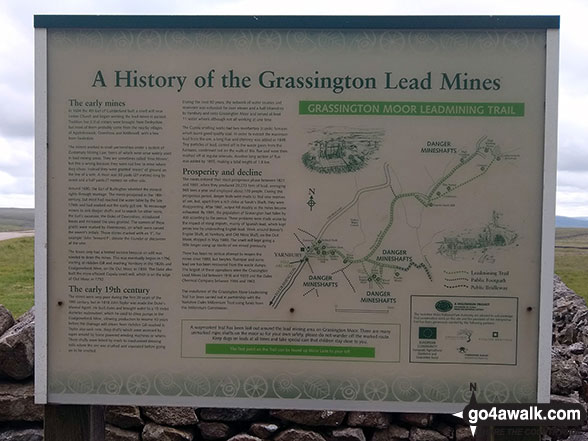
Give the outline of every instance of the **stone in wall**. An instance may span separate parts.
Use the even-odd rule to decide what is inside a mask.
[[[455,441],[474,441],[474,438],[471,431],[470,427],[466,426],[457,426],[455,429]]]
[[[365,434],[361,428],[340,428],[332,431],[330,436],[331,441],[366,441]]]
[[[432,429],[433,429],[450,440],[454,439],[455,432],[454,427],[448,424],[444,421],[435,421],[433,425],[432,424]]]
[[[43,441],[43,430],[38,428],[20,429],[0,429],[0,441]]]
[[[14,421],[39,422],[43,420],[43,406],[34,404],[34,385],[32,379],[26,383],[0,382],[0,422]]]
[[[574,392],[580,390],[582,386],[582,381],[576,360],[566,359],[556,357],[556,360],[552,363],[551,382],[551,392],[554,394],[568,396]]]
[[[403,427],[396,424],[391,424],[388,428],[374,432],[371,441],[387,441],[408,440],[410,434],[409,430]]]
[[[110,424],[106,424],[105,431],[105,441],[141,441],[139,432],[136,432],[119,428]]]
[[[449,441],[447,437],[434,430],[420,428],[419,426],[411,428],[409,440],[412,441]]]
[[[192,433],[188,431],[164,426],[153,423],[147,423],[143,429],[142,434],[142,441],[192,441],[194,438]]]
[[[25,314],[9,329],[0,337],[0,377],[3,376],[18,380],[23,380],[33,375],[34,367],[34,307],[30,311]]]
[[[200,419],[207,421],[220,421],[224,422],[247,421],[252,421],[262,415],[264,411],[257,409],[229,408],[202,408],[200,411]]]
[[[414,426],[422,428],[426,428],[430,426],[433,422],[433,415],[429,414],[419,413],[404,413],[399,415],[399,420],[411,426]]]
[[[328,427],[341,425],[345,418],[347,412],[339,411],[326,411],[328,410],[318,411],[292,410],[270,410],[270,415],[285,421],[293,422],[299,424],[309,426],[328,426]]]
[[[325,438],[319,434],[313,431],[309,431],[300,429],[288,429],[280,433],[275,437],[275,441],[325,441]]]
[[[145,423],[141,416],[139,407],[135,406],[107,406],[105,414],[105,419],[107,423],[125,429],[138,428],[142,428]]]
[[[221,440],[229,438],[233,432],[230,426],[224,423],[218,422],[200,422],[198,426],[201,436],[204,440],[211,441]]]
[[[15,324],[15,320],[9,310],[2,305],[0,303],[0,336],[2,335],[10,328]]]
[[[151,407],[143,407],[142,409],[145,416],[160,425],[175,426],[186,426],[198,423],[198,419],[194,409],[189,407],[172,407],[155,406]]]
[[[261,439],[254,436],[247,434],[243,433],[234,436],[228,439],[230,440],[227,441],[262,441]]]
[[[347,425],[354,427],[359,427],[380,429],[384,429],[388,427],[390,423],[390,419],[389,414],[381,412],[361,412],[353,411],[348,413],[347,420]]]
[[[277,424],[271,423],[253,423],[249,429],[249,433],[259,438],[268,439],[272,437],[280,428]]]

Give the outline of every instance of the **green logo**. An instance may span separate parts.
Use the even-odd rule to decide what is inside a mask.
[[[435,307],[438,311],[443,312],[447,312],[452,310],[453,308],[453,303],[447,300],[441,300],[435,303]]]
[[[437,328],[435,327],[419,327],[419,333],[418,331],[419,339],[432,339],[432,340],[437,338]]]

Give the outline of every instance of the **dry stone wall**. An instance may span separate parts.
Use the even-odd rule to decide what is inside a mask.
[[[34,308],[16,320],[4,306],[0,305],[0,441],[39,441],[43,439],[42,425],[43,419],[43,407],[34,404],[34,383],[32,378],[34,370]]]
[[[473,441],[470,429],[460,420],[448,415],[365,412],[275,410],[173,407],[110,406],[106,408],[106,439],[111,441],[305,441]],[[33,370],[34,354],[34,308],[17,320],[0,304],[0,441],[42,441],[43,407],[34,404]],[[565,286],[556,275],[554,282],[552,371],[552,401],[587,403],[588,397],[588,308],[583,300]],[[588,425],[581,430],[572,432],[564,428],[546,429],[543,437],[545,441],[567,440],[572,441],[588,440]]]

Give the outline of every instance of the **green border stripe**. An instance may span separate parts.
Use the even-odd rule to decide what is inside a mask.
[[[525,113],[525,104],[515,102],[505,103],[477,102],[432,102],[410,101],[299,101],[299,115],[369,115],[392,116],[433,116],[456,117],[523,117]]]
[[[257,355],[262,356],[266,355],[271,356],[302,356],[360,358],[375,358],[375,348],[371,347],[320,346],[310,345],[284,345],[262,344],[206,344],[206,354],[213,355]]]

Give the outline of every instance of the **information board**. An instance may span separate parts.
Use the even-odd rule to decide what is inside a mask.
[[[38,300],[42,313],[37,339],[47,350],[38,357],[38,401],[73,403],[224,406],[448,412],[461,409],[474,390],[481,402],[533,402],[546,397],[549,357],[553,227],[558,18],[554,17],[83,17],[37,16],[37,138],[38,208],[47,215],[37,236]]]

